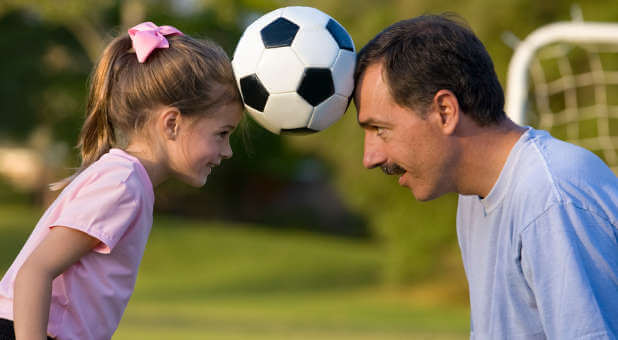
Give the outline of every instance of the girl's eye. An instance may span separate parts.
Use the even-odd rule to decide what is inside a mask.
[[[229,131],[221,131],[223,132],[219,132],[218,135],[218,136],[224,138],[222,137],[226,137],[229,133]]]

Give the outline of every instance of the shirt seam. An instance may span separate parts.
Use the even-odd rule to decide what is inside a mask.
[[[522,228],[520,235],[525,233],[529,228],[541,218],[545,216],[552,208],[559,206],[566,206],[570,205],[577,209],[587,212],[596,216],[602,219],[607,222],[615,228],[618,228],[615,222],[610,220],[609,218],[589,208],[582,206],[575,202],[571,201],[564,202],[559,201],[549,205],[549,206],[542,212],[536,217]]]
[[[531,144],[535,149],[542,161],[542,166],[545,171],[552,188],[556,195],[560,204],[565,202],[564,198],[557,185],[554,179],[554,176],[548,165],[548,161],[547,159],[541,150],[538,144],[538,137],[536,134],[531,140]]]
[[[590,339],[590,337],[606,336],[609,339],[613,339],[608,336],[610,335],[607,331],[603,330],[601,331],[592,332],[588,333],[579,335],[576,339]]]
[[[533,224],[541,218],[545,216],[553,208],[561,206],[565,207],[570,205],[574,208],[595,216],[605,221],[615,228],[617,228],[616,223],[612,222],[609,218],[598,212],[589,208],[581,206],[577,202],[569,201],[567,202],[556,202],[547,207],[547,208],[523,228],[521,232],[519,233],[521,238]],[[591,336],[606,335],[606,331],[597,331],[599,332],[585,334],[577,337],[577,339],[585,339],[591,337]],[[566,276],[563,280],[561,290],[561,296],[560,301],[563,301],[564,287],[565,282],[563,282],[567,279]],[[540,321],[545,331],[545,326],[544,321]],[[561,311],[562,306],[558,307]]]
[[[59,219],[59,220],[46,227],[48,228],[63,227],[82,232],[90,236],[95,238],[107,246],[113,242],[113,237],[111,237],[109,233],[102,230],[98,231],[90,226],[86,228],[71,221],[67,220]]]
[[[144,192],[142,194],[148,195],[149,200],[153,200],[151,199],[154,198],[154,186],[144,166],[135,156],[128,154],[125,150],[117,149],[121,153],[113,153],[117,156],[129,161],[131,165],[131,170],[123,180],[122,183],[126,183],[133,173],[138,177],[138,183],[143,184],[140,182],[145,182],[147,189],[148,193]]]

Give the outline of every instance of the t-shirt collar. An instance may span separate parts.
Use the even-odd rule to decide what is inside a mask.
[[[521,150],[525,144],[527,140],[533,137],[534,131],[531,127],[526,127],[526,131],[522,134],[511,150],[496,182],[488,195],[484,198],[478,198],[484,209],[486,215],[491,213],[494,209],[498,207],[503,200],[509,186],[512,181],[514,174],[514,169]]]

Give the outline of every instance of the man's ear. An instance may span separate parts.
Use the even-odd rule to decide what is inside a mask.
[[[439,125],[444,134],[449,135],[453,134],[459,122],[460,116],[462,113],[459,106],[457,98],[453,92],[449,90],[442,89],[437,92],[436,93],[433,99],[433,105],[436,109],[440,118]]]
[[[179,130],[179,126],[181,118],[180,112],[176,108],[170,107],[165,107],[159,117],[158,122],[158,129],[166,139],[171,140],[176,140]]]

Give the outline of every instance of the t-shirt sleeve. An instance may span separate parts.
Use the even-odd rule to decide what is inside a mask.
[[[60,215],[49,223],[50,228],[57,226],[69,227],[83,232],[101,241],[94,251],[105,254],[110,253],[118,242],[133,223],[136,217],[139,203],[139,193],[129,185],[126,179],[111,173],[82,181],[70,194],[63,203]]]
[[[553,206],[522,232],[521,262],[524,275],[533,292],[545,331],[549,339],[610,339],[618,333],[618,247],[616,227],[605,218],[585,209],[579,208],[571,204]]]

